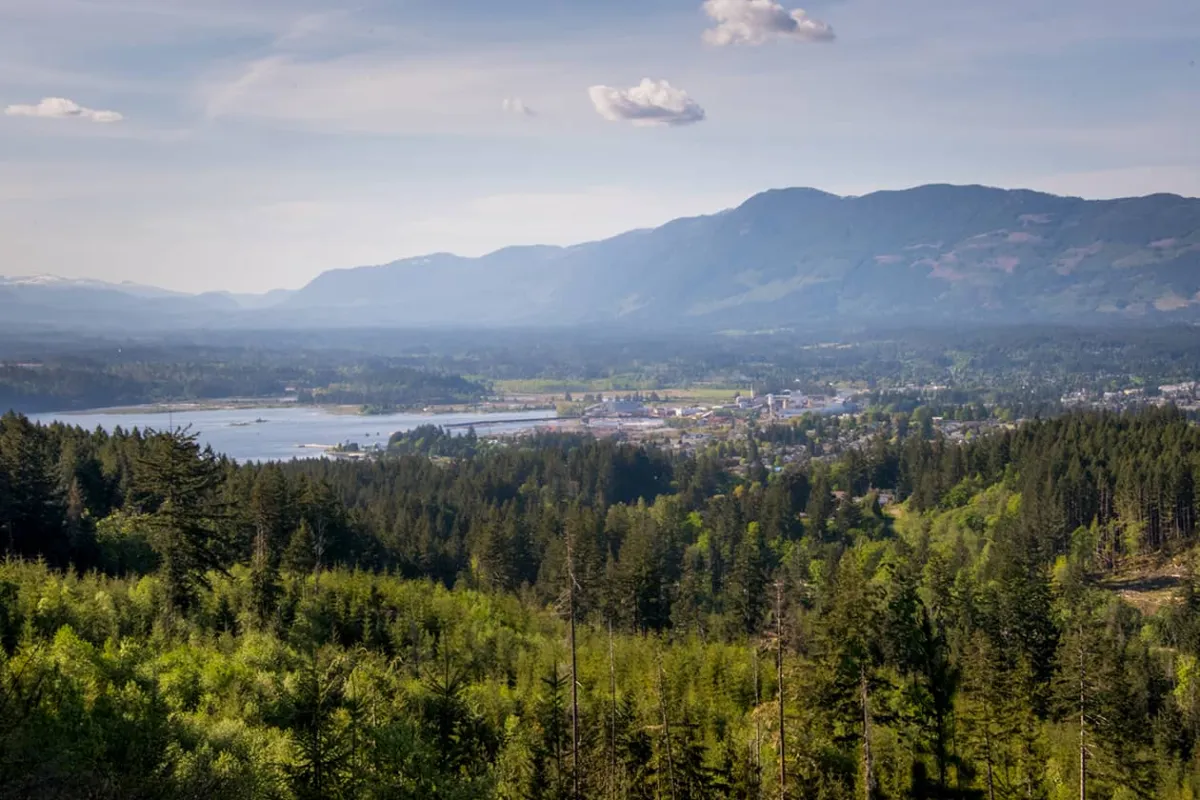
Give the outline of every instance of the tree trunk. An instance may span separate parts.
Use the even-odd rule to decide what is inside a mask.
[[[995,800],[995,793],[993,763],[992,737],[991,732],[991,707],[985,703],[984,735],[985,755],[987,774],[987,778],[988,800]]]
[[[1086,800],[1087,794],[1087,757],[1086,734],[1086,699],[1085,684],[1086,668],[1083,639],[1083,628],[1081,623],[1079,633],[1079,751],[1080,773],[1079,794],[1080,800]]]
[[[571,679],[572,713],[571,717],[572,733],[572,800],[579,800],[579,725],[577,663],[575,593],[575,579],[573,557],[573,542],[568,539],[568,573],[569,583],[568,592],[570,649],[571,653]]]
[[[314,576],[314,592],[319,593],[322,562],[326,547],[325,534],[325,520],[321,519],[316,527],[315,535],[313,540],[314,566],[313,572]]]
[[[786,767],[786,734],[783,659],[784,651],[782,617],[782,583],[776,583],[776,590],[777,679],[778,683],[779,759],[779,796],[781,800],[785,800],[787,788]]]
[[[874,800],[877,793],[877,787],[874,772],[871,745],[871,719],[869,699],[869,689],[865,665],[860,665],[860,687],[863,721],[863,737],[862,754],[864,777],[864,800]]]
[[[756,710],[761,706],[761,698],[759,670],[759,655],[757,645],[751,649],[753,657],[752,663],[755,698],[755,733],[753,757],[753,762],[755,769],[759,774],[759,780],[761,780],[761,745],[762,739],[761,724]]]
[[[612,624],[611,619],[608,626],[609,642],[610,710],[611,716],[609,751],[609,796],[614,799],[617,795],[617,757],[616,753],[617,743],[617,702],[613,637]]]
[[[658,674],[660,709],[663,727],[665,749],[668,771],[668,781],[671,800],[676,800],[674,768],[669,723],[669,718],[665,695],[665,688],[660,652],[658,663]]]

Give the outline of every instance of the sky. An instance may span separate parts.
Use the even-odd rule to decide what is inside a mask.
[[[45,274],[144,283],[180,290],[253,292],[299,287],[325,269],[380,263],[436,251],[476,255],[513,244],[571,244],[729,207],[768,187],[810,186],[845,195],[938,182],[983,184],[1100,198],[1167,192],[1200,197],[1200,4],[1195,0],[1012,0],[1002,3],[955,0],[813,0],[802,7],[768,0],[397,0],[0,0],[0,276]]]

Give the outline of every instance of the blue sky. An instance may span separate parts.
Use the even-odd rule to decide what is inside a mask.
[[[955,0],[825,0],[798,7],[766,0],[594,0],[408,0],[341,3],[291,0],[0,0],[0,185],[0,275],[50,274],[151,283],[178,289],[255,291],[301,285],[323,269],[374,263],[435,251],[475,254],[517,243],[572,243],[727,207],[769,187],[804,185],[848,195],[933,182],[980,183],[1105,198],[1163,191],[1200,196],[1200,8],[1195,0],[1013,0],[1004,4]]]

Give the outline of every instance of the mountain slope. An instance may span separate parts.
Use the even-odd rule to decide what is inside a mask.
[[[178,328],[202,327],[467,326],[604,324],[709,329],[807,325],[922,322],[1112,322],[1123,320],[1200,321],[1200,200],[1167,195],[1100,201],[975,186],[933,185],[845,198],[810,189],[772,190],[752,197],[737,208],[570,247],[510,247],[476,259],[441,253],[380,266],[329,270],[298,291],[253,296],[225,294],[183,295],[139,286],[46,278],[0,279],[0,325],[42,324],[65,327]]]
[[[243,324],[252,317],[249,312],[278,306],[292,292],[277,290],[260,295],[236,295],[225,292],[211,292],[195,295],[127,282],[111,283],[89,279],[66,278],[50,275],[0,278],[0,327],[41,327],[71,329],[167,330],[177,328],[197,328],[229,324]]]
[[[714,326],[895,319],[1099,321],[1118,318],[1192,319],[1200,309],[1200,200],[1164,195],[1108,201],[1090,201],[1031,192],[937,185],[844,198],[809,189],[774,190],[755,196],[736,209],[569,248],[512,248],[473,260],[442,254],[382,266],[327,272],[284,302],[280,308],[319,310],[325,321],[401,324],[473,324],[605,322]]]
[[[128,283],[113,284],[83,279],[65,279],[54,275],[0,279],[0,326],[11,327],[32,326],[71,329],[111,328],[134,329],[159,329],[203,326],[223,316],[237,311],[238,307],[232,300],[214,295],[191,295]]]

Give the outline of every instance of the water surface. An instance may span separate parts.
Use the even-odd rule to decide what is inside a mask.
[[[91,430],[99,427],[111,432],[115,427],[165,430],[172,426],[190,428],[202,443],[238,461],[271,461],[316,457],[323,453],[317,446],[330,446],[352,442],[363,448],[385,445],[392,434],[427,424],[446,425],[472,423],[480,435],[529,429],[543,423],[536,422],[553,415],[552,411],[435,414],[403,413],[373,416],[334,413],[320,408],[296,406],[292,407],[203,410],[177,410],[169,414],[160,412],[160,408],[60,412],[29,415],[32,421],[46,423],[57,421]],[[466,427],[455,431],[466,433]]]

